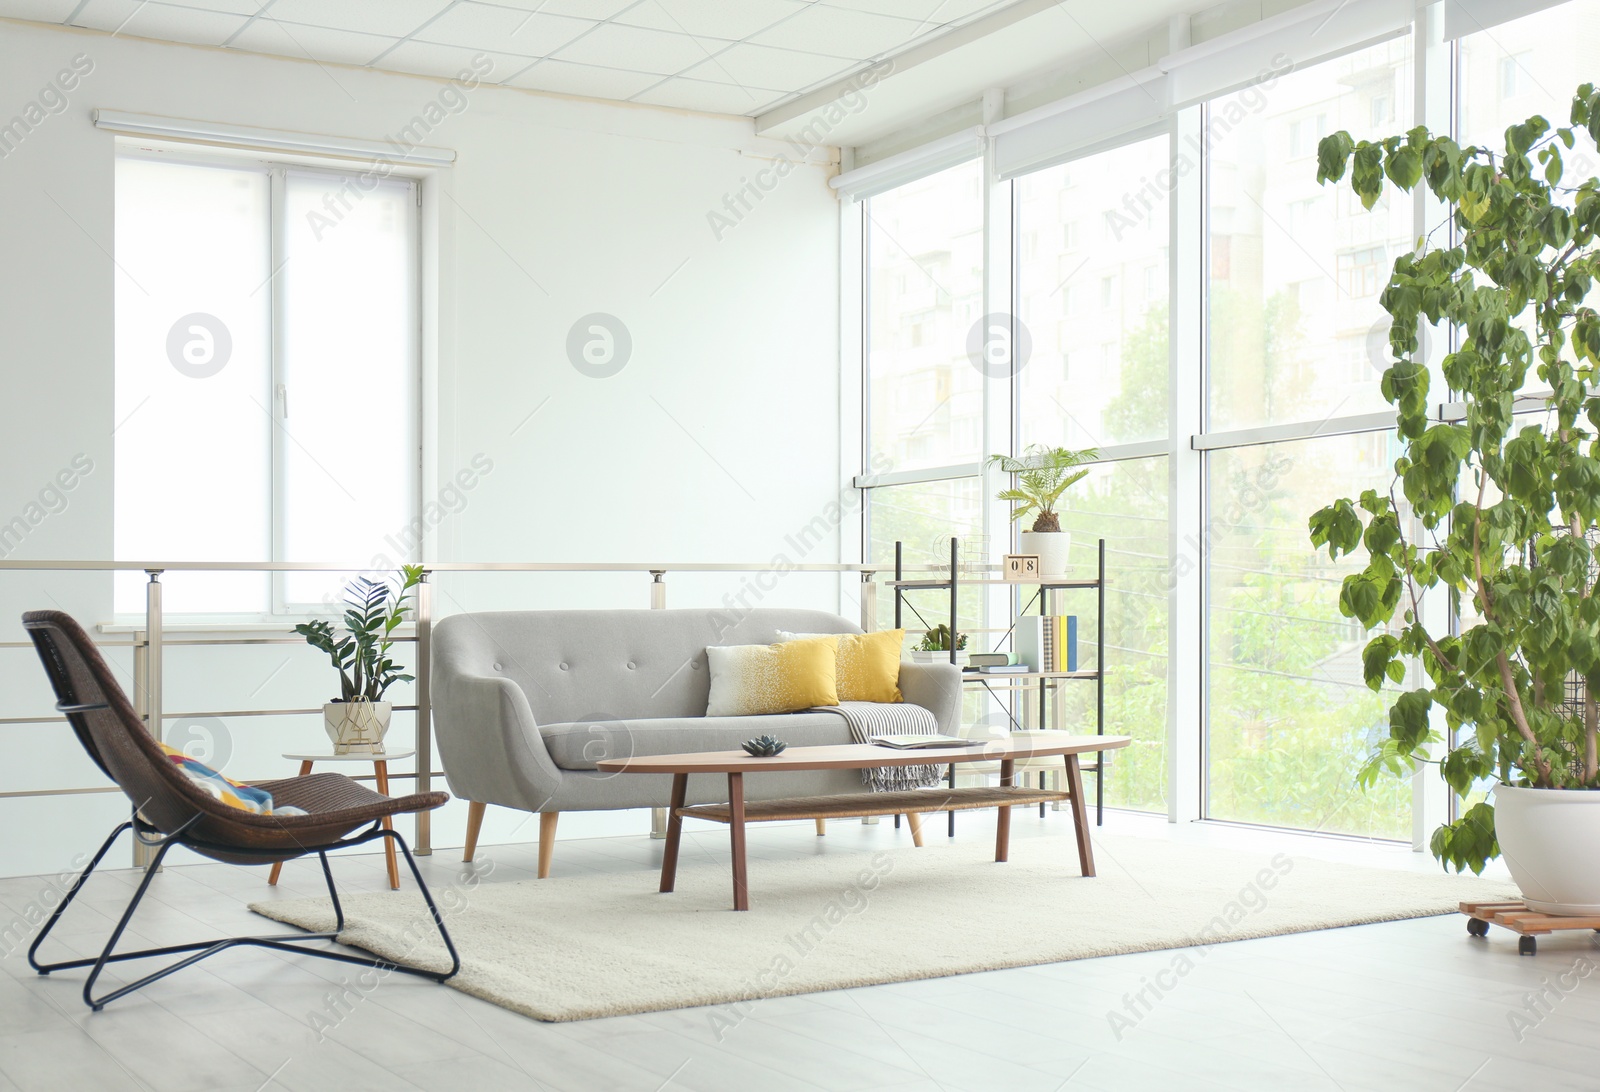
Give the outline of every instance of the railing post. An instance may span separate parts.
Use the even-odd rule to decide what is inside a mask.
[[[650,589],[650,609],[661,610],[666,608],[666,589],[664,581],[665,570],[650,570],[652,578]],[[650,835],[652,839],[665,839],[667,832],[667,809],[658,807],[651,809],[651,830]]]
[[[431,731],[431,635],[432,599],[428,571],[424,569],[416,589],[415,622],[417,665],[415,693],[416,699],[416,792],[423,793],[431,791],[432,744]],[[414,854],[426,856],[431,854],[431,812],[424,810],[415,814]]]
[[[143,694],[142,709],[146,728],[157,741],[164,741],[163,696],[163,630],[161,569],[147,570],[145,643],[141,666],[137,650],[135,677]],[[154,855],[136,836],[133,840],[133,867],[148,868]]]

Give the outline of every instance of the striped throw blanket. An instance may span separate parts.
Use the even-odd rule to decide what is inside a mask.
[[[812,711],[836,713],[845,719],[855,743],[866,744],[873,735],[936,734],[940,728],[932,713],[924,707],[910,703],[886,703],[846,701],[836,706],[817,707]],[[942,779],[944,766],[940,765],[916,765],[867,768],[862,770],[863,779],[872,791],[892,791],[920,788],[936,784]]]

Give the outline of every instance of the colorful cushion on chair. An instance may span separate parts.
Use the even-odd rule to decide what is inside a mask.
[[[223,804],[259,815],[306,815],[304,810],[288,806],[275,808],[271,793],[230,779],[179,750],[164,744],[158,744],[171,761],[192,784]]]

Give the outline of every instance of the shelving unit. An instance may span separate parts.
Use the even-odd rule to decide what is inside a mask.
[[[1016,581],[987,577],[962,578],[958,538],[950,539],[950,567],[947,579],[905,579],[902,542],[895,542],[894,627],[903,627],[903,613],[908,607],[928,629],[933,628],[906,596],[907,592],[940,591],[949,593],[948,624],[954,646],[957,624],[959,588],[966,585],[983,586],[999,585],[1032,590],[1032,595],[1017,608],[1002,643],[1014,635],[1017,618],[1026,615],[1036,603],[1041,615],[1054,614],[1055,599],[1061,592],[1093,590],[1096,598],[1095,669],[1091,671],[997,674],[963,673],[963,686],[979,685],[1006,709],[1014,731],[1023,728],[1000,694],[1037,690],[1040,728],[1048,727],[1051,699],[1057,697],[1061,682],[1093,681],[1095,685],[1096,735],[1105,735],[1105,692],[1104,688],[1106,540],[1097,540],[1097,576],[1092,579],[1072,579]],[[1103,751],[1095,762],[1082,768],[1082,774],[1094,774],[1096,786],[1096,825],[1103,825],[1105,757]],[[950,660],[955,664],[958,649],[950,648]],[[948,817],[953,834],[954,812]]]

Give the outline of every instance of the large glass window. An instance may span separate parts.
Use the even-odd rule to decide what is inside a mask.
[[[116,164],[116,316],[115,549],[117,558],[133,560],[304,561],[399,562],[393,542],[418,546],[418,326],[415,186],[411,181],[260,165],[179,162],[127,155]],[[165,605],[170,612],[255,615],[316,605],[342,578],[316,573],[275,580],[262,573],[168,575]],[[118,612],[143,609],[142,576],[119,573],[114,601]]]
[[[1080,662],[1105,670],[1105,731],[1133,736],[1132,745],[1111,755],[1106,782],[1106,800],[1109,805],[1146,810],[1164,810],[1166,798],[1167,675],[1169,558],[1167,458],[1159,457],[1099,465],[1067,495],[1061,513],[1061,527],[1072,534],[1073,573],[1087,575],[1093,571],[1098,539],[1105,539],[1107,555],[1105,664],[1092,665],[1095,629],[1093,592],[1062,592],[1060,609],[1079,616]],[[1060,683],[1061,726],[1073,731],[1094,731],[1095,693],[1092,683]]]
[[[1357,140],[1379,138],[1408,130],[1412,124],[1412,43],[1407,36],[1284,75],[1269,90],[1259,85],[1207,105],[1205,118],[1208,173],[1209,292],[1208,429],[1221,430],[1323,419],[1384,409],[1378,381],[1387,365],[1387,318],[1377,301],[1395,257],[1413,248],[1415,236],[1411,201],[1385,198],[1369,213],[1345,186],[1317,185],[1316,146],[1321,137],[1344,128]]]
[[[1338,612],[1338,585],[1359,563],[1346,557],[1335,563],[1308,545],[1307,515],[1340,495],[1353,496],[1370,487],[1387,493],[1399,450],[1393,433],[1367,433],[1213,452],[1208,461],[1208,524],[1202,537],[1208,548],[1208,813],[1209,817],[1386,838],[1410,836],[1410,785],[1388,777],[1367,793],[1358,788],[1354,776],[1373,745],[1388,735],[1387,708],[1393,693],[1375,694],[1364,684],[1361,651],[1370,634]]]
[[[979,323],[983,288],[983,210],[981,165],[974,160],[867,200],[866,205],[866,287],[869,465],[908,470],[975,462],[982,456],[982,357],[969,354],[969,336]]]
[[[1015,190],[1018,255],[1019,345],[1026,336],[1032,352],[1018,369],[1020,443],[1080,448],[1164,438],[1167,433],[1167,347],[1169,140],[1163,135],[1018,178]]]

